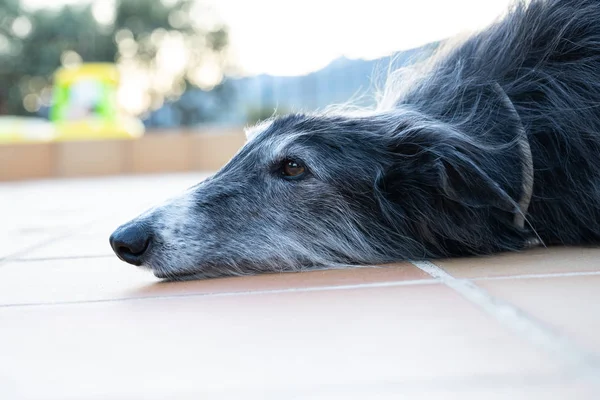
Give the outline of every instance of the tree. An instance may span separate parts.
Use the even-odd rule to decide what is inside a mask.
[[[199,0],[96,0],[90,4],[65,7],[60,9],[28,11],[22,8],[19,0],[0,0],[0,87],[6,88],[5,99],[7,111],[14,114],[25,114],[35,111],[40,104],[49,102],[49,87],[52,75],[60,65],[82,62],[116,62],[124,72],[125,84],[130,77],[135,78],[136,86],[131,90],[140,90],[142,101],[130,110],[139,114],[161,105],[165,100],[178,98],[189,86],[198,86],[204,89],[209,89],[221,83],[226,62],[227,30]],[[228,91],[215,91],[216,96]]]
[[[226,29],[203,3],[193,0],[120,0],[117,5],[114,25],[116,41],[118,45],[118,62],[126,68],[139,71],[137,85],[148,83],[146,101],[155,109],[165,101],[177,99],[189,86],[195,86],[206,90],[211,89],[221,83],[226,62],[225,52],[228,42]],[[215,91],[216,96],[228,91]]]
[[[17,85],[20,76],[19,69],[21,67],[22,47],[21,39],[14,31],[14,27],[20,24],[24,25],[19,33],[26,33],[27,29],[28,18],[22,15],[23,13],[19,0],[0,0],[0,88],[2,88],[0,95],[0,103],[2,106],[2,113],[10,113],[16,111],[21,111],[14,105],[20,103],[19,89]]]

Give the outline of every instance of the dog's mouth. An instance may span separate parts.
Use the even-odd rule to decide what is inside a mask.
[[[166,281],[183,281],[201,279],[202,277],[201,273],[197,272],[172,272],[156,271],[152,271],[155,276],[160,279]]]

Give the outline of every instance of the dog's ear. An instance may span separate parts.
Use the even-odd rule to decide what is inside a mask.
[[[508,193],[484,169],[484,165],[493,166],[496,161],[483,150],[467,140],[462,140],[458,134],[426,129],[419,129],[400,133],[389,143],[392,156],[391,164],[385,172],[383,178],[384,190],[391,194],[408,198],[421,194],[427,194],[440,200],[447,200],[471,208],[493,207],[513,213],[518,206]]]
[[[448,148],[447,153],[437,164],[436,168],[441,192],[449,199],[453,201],[469,207],[494,207],[504,211],[513,212],[518,208],[517,204],[499,184],[486,172],[482,168],[473,154],[465,154],[455,148]]]

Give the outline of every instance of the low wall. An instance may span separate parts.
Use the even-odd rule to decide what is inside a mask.
[[[105,175],[156,173],[162,172],[211,171],[219,169],[232,157],[245,142],[245,136],[241,129],[219,129],[199,131],[151,131],[139,139],[131,140],[84,141],[27,144],[0,145],[0,181],[5,181],[46,178],[98,176]]]

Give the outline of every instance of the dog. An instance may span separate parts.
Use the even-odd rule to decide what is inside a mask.
[[[535,245],[580,245],[600,242],[600,2],[596,0],[532,0],[514,4],[505,16],[477,33],[438,50],[430,59],[393,73],[374,108],[353,111],[333,110],[272,118],[248,130],[248,141],[222,169],[208,179],[118,228],[109,241],[119,259],[149,269],[159,278],[177,280],[390,263],[398,261],[484,255],[522,250]]]

